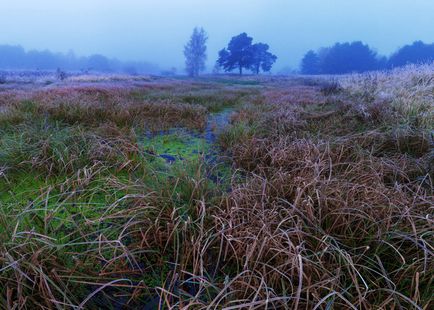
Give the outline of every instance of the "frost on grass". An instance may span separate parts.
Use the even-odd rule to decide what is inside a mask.
[[[433,194],[432,141],[432,68],[421,66],[385,73],[341,77],[332,83],[325,78],[213,77],[196,82],[146,79],[85,78],[81,80],[66,78],[62,86],[22,88],[0,92],[0,175],[0,307],[5,308],[103,308],[107,306],[138,308],[162,306],[169,308],[267,308],[428,308],[431,301],[433,257],[432,228]]]

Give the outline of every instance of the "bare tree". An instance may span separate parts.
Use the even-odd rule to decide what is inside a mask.
[[[198,74],[205,69],[205,62],[207,58],[206,49],[207,51],[206,42],[208,38],[206,33],[203,28],[195,27],[189,41],[184,48],[184,54],[185,58],[186,70],[189,75],[193,77],[200,75]]]

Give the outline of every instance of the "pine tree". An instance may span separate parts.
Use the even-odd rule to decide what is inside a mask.
[[[241,76],[244,69],[249,69],[258,75],[261,69],[265,72],[269,72],[277,59],[277,57],[269,52],[269,45],[262,43],[258,43],[252,44],[253,38],[248,36],[246,33],[241,33],[240,35],[233,37],[229,43],[227,48],[222,49],[219,53],[219,57],[216,64],[228,72],[238,69]]]
[[[241,76],[243,72],[243,68],[248,69],[251,67],[253,59],[252,54],[252,50],[251,48],[253,39],[245,33],[239,35],[232,38],[228,45],[228,48],[222,49],[219,53],[219,57],[217,63],[227,72],[238,69]]]

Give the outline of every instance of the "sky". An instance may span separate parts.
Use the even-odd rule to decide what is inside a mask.
[[[183,48],[195,26],[202,26],[208,32],[208,70],[212,70],[218,51],[227,45],[231,37],[246,31],[255,41],[269,44],[271,51],[279,57],[274,72],[286,67],[297,68],[306,50],[332,45],[336,42],[360,40],[375,48],[381,54],[389,55],[398,47],[416,40],[422,40],[428,43],[434,42],[434,0],[0,0],[0,44],[22,45],[26,49],[49,49],[56,52],[67,52],[72,49],[77,55],[84,56],[97,53],[123,60],[132,60],[152,62],[163,68],[177,67],[180,71],[184,67]]]

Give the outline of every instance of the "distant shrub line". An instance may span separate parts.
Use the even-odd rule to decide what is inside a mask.
[[[71,51],[66,54],[52,52],[48,50],[40,51],[35,50],[25,51],[23,47],[19,46],[4,45],[0,45],[0,69],[25,70],[55,70],[59,68],[68,71],[80,71],[84,72],[93,71],[111,73],[125,73],[133,75],[138,74],[148,74],[157,73],[161,70],[156,65],[144,62],[125,62],[115,59],[111,59],[99,54],[95,54],[87,57],[81,57],[77,56]]]
[[[305,55],[301,62],[301,73],[309,75],[320,74],[335,74],[358,73],[370,71],[390,69],[404,66],[410,64],[417,64],[434,62],[434,44],[426,44],[421,41],[416,41],[410,45],[406,45],[400,48],[389,57],[379,55],[368,45],[364,44],[359,41],[349,43],[337,43],[330,47],[321,48],[317,51],[310,50]]]

